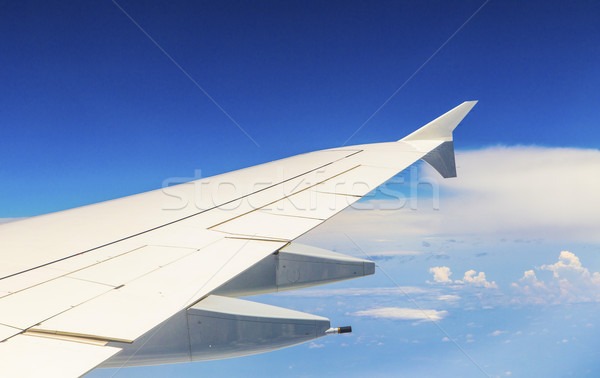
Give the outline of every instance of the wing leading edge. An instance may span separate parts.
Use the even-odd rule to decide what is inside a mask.
[[[314,152],[168,188],[97,204],[0,225],[0,356],[12,356],[10,362],[2,357],[0,374],[4,376],[32,376],[47,364],[45,372],[77,377],[97,366],[130,366],[224,358],[276,349],[330,334],[328,319],[226,297],[235,297],[300,288],[372,274],[375,266],[370,262],[291,242],[344,209],[419,159],[426,161],[444,177],[456,177],[452,131],[477,102],[471,101],[462,104],[397,142],[360,145]],[[42,358],[48,348],[58,357]],[[71,353],[78,356],[76,367],[67,355]],[[29,361],[26,369],[17,362],[23,359]],[[190,327],[190,320],[204,326]],[[210,333],[215,328],[229,331]]]

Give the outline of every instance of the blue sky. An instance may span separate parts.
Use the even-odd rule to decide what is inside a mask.
[[[473,363],[431,323],[355,315],[377,307],[409,308],[412,304],[402,295],[359,296],[269,295],[255,300],[327,316],[336,324],[352,324],[357,332],[273,353],[225,361],[118,371],[118,376],[206,374],[255,375],[264,366],[272,366],[271,374],[353,376],[402,374],[408,376],[479,376],[479,365],[492,376],[510,373],[514,376],[598,374],[598,302],[593,272],[599,271],[597,226],[598,153],[600,102],[600,7],[597,2],[528,1],[490,1],[351,139],[350,144],[396,140],[467,99],[481,101],[455,132],[460,178],[440,185],[441,210],[431,210],[430,193],[424,192],[417,212],[405,209],[383,213],[349,210],[306,237],[306,242],[359,256],[363,253],[342,234],[345,227],[356,227],[355,241],[367,254],[389,252],[376,260],[398,285],[420,289],[414,298],[425,308],[445,312],[439,323],[477,363]],[[88,2],[26,1],[1,5],[0,104],[0,217],[26,217],[159,188],[168,177],[192,177],[196,168],[207,176],[300,153],[341,145],[482,5],[484,1],[296,2],[158,2],[118,1],[157,43],[259,144],[253,142],[109,0]],[[565,266],[571,283],[586,295],[552,296],[562,288],[549,267],[560,262],[561,251],[571,251],[582,264]],[[326,287],[333,289],[396,287],[381,271],[376,276]],[[525,292],[524,273],[531,269],[544,284],[545,292]],[[483,272],[496,288],[479,283],[455,283],[469,270]],[[436,282],[429,269],[444,266],[452,272],[451,282]],[[390,205],[395,200],[380,196],[369,201]],[[446,294],[461,299],[437,300]]]

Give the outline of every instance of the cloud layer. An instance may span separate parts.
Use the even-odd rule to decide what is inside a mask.
[[[380,318],[395,320],[409,320],[422,322],[427,321],[438,321],[442,319],[447,315],[447,311],[440,311],[428,309],[400,308],[402,307],[384,307],[380,308],[376,308],[356,312],[352,314],[356,316]]]
[[[600,195],[600,151],[587,149],[530,147],[498,147],[464,152],[457,155],[459,178],[455,180],[441,180],[440,185],[455,192],[456,196],[441,200],[442,211],[448,210],[439,227],[448,232],[506,233],[516,233],[524,235],[529,239],[538,237],[583,240],[600,240],[596,230],[600,220]]]
[[[587,242],[600,242],[600,235],[597,231],[600,220],[600,172],[600,151],[588,149],[531,147],[517,146],[513,147],[495,147],[457,153],[458,179],[442,179],[426,164],[418,180],[420,188],[433,187],[434,198],[439,185],[439,210],[433,210],[432,200],[422,189],[417,210],[413,210],[406,206],[398,211],[394,205],[403,202],[397,199],[371,199],[362,208],[375,210],[350,209],[338,215],[328,228],[327,224],[311,233],[311,239],[330,237],[330,227],[355,235],[368,235],[372,240],[386,238],[393,234],[420,236],[439,235],[491,237],[495,239],[505,238],[542,239]]]
[[[352,288],[330,289],[325,288],[321,289],[311,289],[288,291],[279,293],[278,295],[305,297],[340,297],[363,296],[385,296],[400,295],[425,294],[429,292],[429,291],[423,288],[408,286],[402,286],[400,287],[383,287],[361,288]]]

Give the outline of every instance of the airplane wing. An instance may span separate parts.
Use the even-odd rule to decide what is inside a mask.
[[[80,376],[97,367],[148,365],[225,358],[277,349],[348,329],[330,328],[329,320],[318,316],[242,300],[236,297],[300,288],[374,273],[372,262],[294,243],[295,239],[327,220],[418,160],[423,158],[445,177],[456,176],[451,132],[477,102],[473,101],[462,104],[399,141],[337,148],[304,154],[204,179],[118,199],[0,225],[0,376]]]

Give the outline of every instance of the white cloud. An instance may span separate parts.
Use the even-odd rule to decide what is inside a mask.
[[[452,273],[449,268],[445,266],[440,266],[442,267],[433,267],[429,269],[429,272],[433,274],[433,278],[435,282],[442,283],[451,283],[452,281],[449,277]]]
[[[478,273],[474,270],[470,270],[466,271],[462,280],[457,280],[453,281],[449,278],[452,273],[449,267],[442,266],[440,267],[431,267],[429,271],[433,276],[433,280],[437,283],[442,283],[444,284],[451,283],[469,285],[477,287],[493,288],[497,288],[497,284],[493,281],[491,282],[487,281],[484,271]],[[451,295],[446,299],[450,299]]]
[[[413,256],[422,255],[423,253],[424,252],[414,251],[381,251],[379,252],[369,252],[368,256],[373,257],[386,257],[405,256]]]
[[[558,260],[555,264],[542,265],[539,269],[553,272],[551,279],[544,281],[539,280],[534,270],[528,270],[524,272],[523,276],[518,283],[512,283],[512,287],[515,289],[517,294],[512,302],[535,304],[553,304],[568,303],[591,302],[600,302],[600,273],[596,272],[592,273],[586,268],[582,264],[580,260],[574,253],[567,251],[562,251],[559,256]]]
[[[461,297],[457,295],[445,294],[447,295],[441,295],[437,297],[438,300],[443,301],[457,301],[461,299]]]
[[[389,307],[382,308],[377,308],[355,312],[353,315],[357,316],[389,319],[398,320],[414,320],[422,322],[427,321],[439,321],[447,315],[447,311],[440,311],[428,309],[423,310],[411,308]]]
[[[543,282],[539,281],[534,271],[532,270],[528,270],[524,272],[523,277],[519,279],[519,283],[512,283],[511,286],[518,291],[518,296],[511,301],[518,303],[539,304],[544,304],[548,302],[549,296],[553,296],[549,290]]]
[[[498,336],[504,333],[506,333],[506,331],[497,330],[489,334],[491,336]]]
[[[598,272],[595,272],[591,277],[588,269],[582,267],[582,265],[578,257],[574,253],[567,251],[562,251],[559,256],[559,260],[555,264],[545,265],[541,267],[542,269],[552,271],[554,277],[559,279],[565,276],[574,274],[593,281],[600,281],[600,276]]]
[[[383,200],[379,199],[367,201],[374,205],[362,207],[381,210],[361,210],[351,209],[336,216],[335,221],[329,222],[310,234],[312,240],[327,240],[333,230],[343,229],[345,233],[370,240],[389,239],[389,235],[399,235],[423,238],[442,235],[487,237],[491,238],[568,240],[600,242],[600,234],[597,230],[600,223],[600,176],[597,171],[600,164],[600,150],[586,149],[513,146],[457,152],[458,179],[442,179],[429,167],[425,164],[419,182],[432,182],[440,186],[442,195],[453,194],[440,198],[440,210],[432,210],[432,201],[423,197],[416,212],[406,207],[400,210],[384,210],[383,202],[400,203],[399,199]]]
[[[527,270],[526,272],[525,270],[523,277],[519,280],[522,282],[526,282],[531,284],[531,285],[543,287],[544,286],[542,282],[538,281],[538,280],[533,270]]]
[[[463,279],[455,281],[455,283],[461,283],[468,284],[479,287],[492,288],[497,288],[495,281],[489,282],[487,280],[484,272],[480,272],[478,273],[474,270],[468,270],[464,275]]]
[[[544,237],[549,238],[589,239],[598,240],[597,226],[600,222],[600,195],[600,177],[597,170],[600,165],[600,150],[566,148],[518,147],[497,147],[466,152],[457,154],[459,180],[440,180],[441,186],[455,191],[458,196],[442,201],[441,206],[448,208],[447,221],[441,226],[463,232],[468,229],[477,233],[507,233],[524,235],[528,238]]]
[[[361,288],[324,289],[311,289],[290,291],[279,293],[278,295],[306,297],[329,297],[336,296],[334,297],[355,296],[386,296],[395,295],[418,294],[427,294],[429,291],[422,288],[409,286],[402,286],[400,287],[383,287]]]
[[[311,342],[309,345],[309,349],[321,348],[325,347],[325,344],[318,344],[314,342]]]

